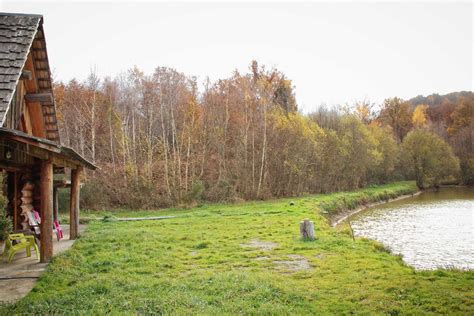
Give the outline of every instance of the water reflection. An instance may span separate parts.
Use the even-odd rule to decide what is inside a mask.
[[[431,269],[452,267],[462,269],[474,269],[474,249],[473,245],[474,229],[474,188],[448,188],[442,189],[438,192],[427,192],[415,197],[378,206],[354,215],[351,220],[355,234],[377,240],[389,247],[393,253],[402,254],[404,261],[418,269]]]

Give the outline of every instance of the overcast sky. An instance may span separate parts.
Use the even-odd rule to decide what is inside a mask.
[[[73,78],[84,79],[95,65],[101,76],[114,75],[136,65],[150,74],[156,66],[168,66],[203,80],[208,76],[213,80],[230,76],[234,69],[246,71],[252,59],[256,59],[259,63],[276,67],[285,73],[294,82],[298,106],[306,113],[321,104],[344,104],[367,98],[374,102],[379,102],[388,97],[395,96],[410,98],[420,94],[443,93],[464,90],[473,90],[473,2],[449,3],[388,4],[384,3],[259,3],[174,3],[153,2],[131,3],[98,3],[28,2],[0,0],[0,10],[4,12],[38,13],[43,15],[50,63],[56,79],[66,81]]]

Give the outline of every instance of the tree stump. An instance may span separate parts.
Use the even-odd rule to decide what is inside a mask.
[[[308,219],[304,219],[304,220],[300,222],[300,234],[302,239],[305,240],[315,240],[314,223]]]

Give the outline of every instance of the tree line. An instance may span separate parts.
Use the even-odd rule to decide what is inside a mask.
[[[234,201],[242,199],[259,199],[346,190],[402,179],[416,179],[419,187],[435,186],[450,178],[467,183],[473,183],[473,121],[474,94],[468,92],[445,96],[419,97],[406,101],[396,97],[387,99],[379,106],[365,100],[350,106],[320,107],[313,113],[303,114],[298,111],[292,82],[279,70],[266,68],[253,61],[246,74],[235,71],[231,77],[213,82],[207,80],[202,89],[198,89],[197,79],[170,68],[159,67],[150,75],[135,67],[115,78],[99,78],[93,70],[86,80],[55,83],[54,88],[62,143],[71,147],[100,167],[99,171],[87,173],[81,201],[87,208],[114,207],[148,208],[176,205],[200,200],[217,201]]]

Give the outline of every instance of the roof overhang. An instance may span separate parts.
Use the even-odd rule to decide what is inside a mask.
[[[0,139],[6,139],[22,143],[26,145],[26,153],[31,156],[44,160],[51,159],[55,166],[75,169],[79,167],[84,167],[95,171],[97,167],[79,154],[73,149],[69,147],[61,145],[55,142],[46,139],[33,136],[17,130],[0,127]]]

